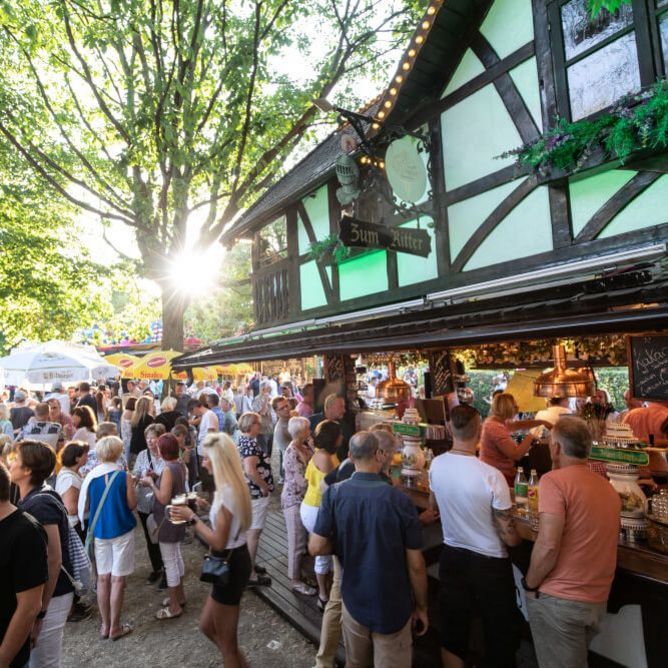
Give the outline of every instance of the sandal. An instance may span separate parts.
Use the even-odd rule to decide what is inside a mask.
[[[267,574],[267,570],[263,566],[257,565],[256,564],[255,569],[256,574],[261,575],[265,575]]]
[[[109,636],[112,641],[116,641],[132,633],[133,629],[131,625],[126,623],[121,625],[121,633],[115,636]]]
[[[248,581],[247,585],[251,587],[256,586],[270,586],[272,581],[270,577],[266,575],[261,574],[257,574],[256,578],[252,578]]]
[[[317,608],[323,613],[328,602],[328,599],[322,599],[318,594]]]
[[[176,614],[171,612],[170,607],[163,607],[156,612],[155,618],[158,620],[164,620],[177,618],[181,616],[182,612]]]
[[[310,586],[303,582],[300,582],[292,587],[292,591],[296,593],[308,596],[315,596],[319,591],[315,588]]]
[[[171,601],[170,597],[167,597],[162,600],[161,605],[164,607],[169,607]],[[187,602],[185,601],[179,604],[181,608],[185,607]]]

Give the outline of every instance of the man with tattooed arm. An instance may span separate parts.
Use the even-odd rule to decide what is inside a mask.
[[[515,666],[515,655],[519,642],[519,620],[512,569],[506,546],[514,546],[520,542],[511,513],[512,502],[506,480],[499,470],[480,461],[475,454],[481,431],[481,419],[477,409],[462,404],[451,411],[453,448],[433,461],[430,470],[430,484],[440,512],[444,541],[439,567],[442,659],[444,668],[463,668],[468,657],[470,625],[474,616],[483,619],[484,655],[481,665]]]

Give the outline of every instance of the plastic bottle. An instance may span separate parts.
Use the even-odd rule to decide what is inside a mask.
[[[527,502],[528,485],[523,467],[518,467],[514,482],[515,503],[519,506],[526,506]]]
[[[531,469],[531,473],[528,485],[528,492],[527,492],[529,511],[531,514],[538,515],[539,487],[539,478],[535,469]]]

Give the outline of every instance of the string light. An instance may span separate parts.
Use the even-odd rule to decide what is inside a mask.
[[[433,5],[429,7],[427,11],[427,14],[432,15],[436,12],[436,9]]]
[[[389,91],[390,95],[395,96],[397,93],[397,89],[393,87],[392,89],[391,87]]]
[[[375,122],[373,123],[372,124],[372,129],[376,130],[380,128],[380,124],[376,122]]]
[[[392,104],[393,103],[389,100],[388,100],[384,102],[384,107],[388,109],[391,108]]]
[[[408,52],[408,56],[410,57],[414,57],[416,54],[416,50],[414,49],[410,49]]]
[[[382,119],[386,116],[385,112],[381,110],[381,111],[378,112],[378,116],[381,120]]]
[[[424,40],[424,38],[422,35],[418,35],[415,40],[416,44],[422,44]]]
[[[410,63],[406,62],[404,62],[402,66],[402,68],[405,72],[406,71],[410,69]]]
[[[395,81],[400,84],[401,83],[403,82],[403,76],[399,75],[398,74],[395,78]]]
[[[428,30],[429,29],[431,24],[430,23],[429,21],[425,20],[422,24],[422,26],[421,26],[424,30]]]

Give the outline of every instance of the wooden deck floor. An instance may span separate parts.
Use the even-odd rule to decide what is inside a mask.
[[[303,634],[308,639],[314,643],[314,658],[319,644],[322,614],[317,607],[317,596],[306,597],[292,592],[287,572],[287,535],[282,510],[269,511],[258,549],[257,563],[265,567],[272,580],[272,585],[268,587],[257,587],[254,592]],[[440,654],[438,634],[435,628],[431,627],[425,636],[416,640],[414,644],[413,667],[418,668],[435,668],[440,666]],[[436,588],[430,577],[430,620],[438,619]],[[345,654],[341,645],[338,656],[342,665]]]

